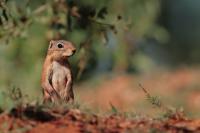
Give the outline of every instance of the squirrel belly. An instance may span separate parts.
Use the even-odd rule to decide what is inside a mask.
[[[60,63],[56,61],[55,60],[52,64],[52,72],[53,70],[52,78],[52,82],[51,80],[52,84],[53,88],[54,88],[63,100],[67,98],[65,97],[69,94],[65,94],[72,90],[69,89],[72,89],[72,76],[71,71],[69,67],[68,63]]]

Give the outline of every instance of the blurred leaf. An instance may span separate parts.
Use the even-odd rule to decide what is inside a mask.
[[[75,5],[75,4],[74,0],[66,0],[67,5],[71,8]]]
[[[3,24],[3,22],[1,16],[0,17],[0,26],[4,25]]]
[[[54,29],[58,30],[63,29],[65,29],[65,25],[63,23],[59,22],[59,19],[58,18],[54,18],[51,22],[51,28]]]
[[[119,14],[117,17],[118,20],[121,20],[122,18],[121,14],[120,16]]]
[[[68,30],[71,31],[72,31],[72,19],[70,13],[68,11],[67,16],[67,22]]]
[[[86,5],[88,6],[81,6],[78,11],[79,15],[80,13],[80,18],[78,20],[78,24],[80,27],[81,28],[85,29],[91,25],[91,21],[90,18],[94,17],[96,13],[96,9],[92,6]]]
[[[117,34],[117,30],[115,26],[116,25],[110,25],[110,29],[116,34]]]
[[[22,16],[21,15],[20,20],[22,23],[26,23],[28,19],[26,16]]]
[[[102,7],[99,11],[97,15],[98,18],[105,19],[105,15],[107,15],[108,14],[107,7]]]
[[[78,11],[81,16],[81,17],[85,18],[85,19],[90,17],[94,17],[96,13],[96,11],[95,7],[88,5],[86,6],[82,6],[78,9],[80,10]]]
[[[2,14],[6,21],[8,21],[8,17],[5,9],[3,9]]]

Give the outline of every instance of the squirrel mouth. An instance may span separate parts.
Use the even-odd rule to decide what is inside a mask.
[[[63,54],[63,57],[70,57],[74,55],[74,52],[69,53]]]

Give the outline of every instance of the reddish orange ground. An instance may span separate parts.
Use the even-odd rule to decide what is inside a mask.
[[[185,118],[174,118],[163,120],[155,120],[144,118],[137,119],[135,118],[130,119],[124,117],[120,115],[116,115],[104,116],[105,117],[89,114],[83,113],[76,109],[72,110],[59,111],[54,110],[48,111],[37,110],[33,107],[30,107],[22,109],[13,111],[12,113],[8,114],[5,113],[0,115],[0,128],[1,132],[5,133],[9,132],[13,132],[18,133],[16,132],[39,133],[51,133],[49,132],[57,133],[61,133],[65,132],[70,133],[100,133],[98,132],[106,133],[110,133],[133,132],[148,132],[152,131],[157,132],[170,132],[174,133],[183,132],[200,132],[200,120],[189,120]]]
[[[87,133],[98,133],[96,132],[109,133],[134,132],[167,132],[171,133],[184,132],[200,132],[200,119],[194,116],[200,116],[199,112],[200,108],[200,69],[180,69],[172,72],[156,72],[152,74],[138,75],[117,75],[110,77],[105,76],[103,80],[99,81],[93,85],[88,85],[88,82],[77,85],[75,92],[76,96],[86,108],[95,109],[101,109],[100,113],[98,116],[95,111],[91,110],[85,113],[75,109],[39,109],[38,107],[18,108],[12,110],[12,112],[6,113],[4,112],[0,114],[0,132],[5,133],[9,132],[18,133],[24,132],[33,133],[47,133],[51,132],[56,133],[61,133],[65,132],[70,133],[76,132]],[[172,117],[163,119],[152,119],[158,116],[162,118],[161,114],[165,112],[157,108],[153,108],[151,104],[146,100],[145,95],[141,88],[137,85],[140,83],[153,95],[160,96],[164,105],[169,105],[177,107],[183,106],[187,117],[183,117],[183,115],[176,114]],[[110,112],[110,115],[105,115],[103,111],[109,111],[111,107],[110,103],[116,107],[121,113],[115,115]],[[124,111],[137,113],[141,114],[141,117],[128,117],[123,115]],[[193,118],[189,116],[193,116]]]

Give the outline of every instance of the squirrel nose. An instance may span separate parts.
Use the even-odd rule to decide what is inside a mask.
[[[73,54],[76,52],[76,49],[74,49],[72,50]]]

